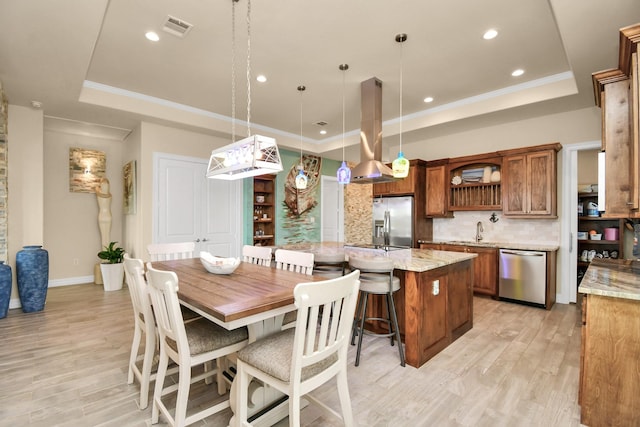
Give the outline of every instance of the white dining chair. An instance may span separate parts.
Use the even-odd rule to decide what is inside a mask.
[[[243,261],[248,262],[254,264],[270,267],[272,259],[272,247],[260,246],[244,245],[242,251]]]
[[[284,270],[292,271],[308,275],[312,275],[314,263],[314,254],[309,252],[305,252],[281,249],[277,249],[275,253],[276,268]],[[296,319],[296,311],[291,311],[284,315],[282,326],[283,329],[294,327]]]
[[[226,392],[228,383],[221,370],[221,359],[238,351],[248,343],[248,330],[244,327],[232,330],[225,329],[204,318],[185,323],[182,319],[178,297],[178,278],[174,272],[154,269],[151,263],[147,263],[147,274],[151,298],[160,338],[160,356],[155,386],[152,413],[152,424],[157,424],[161,412],[170,425],[182,427],[194,423],[229,407],[228,399],[201,409],[201,404],[198,411],[187,416],[187,408],[191,383],[216,375],[218,394],[222,395]],[[178,384],[172,383],[165,386],[165,379],[170,359],[178,365]],[[191,368],[215,361],[218,368],[206,371],[192,377]],[[177,391],[174,411],[170,411],[163,397]]]
[[[134,334],[130,354],[127,383],[132,384],[135,377],[140,384],[140,398],[139,409],[145,409],[148,405],[148,399],[150,382],[155,379],[155,373],[152,374],[153,359],[157,349],[156,330],[155,321],[148,293],[147,285],[144,275],[144,265],[142,260],[131,258],[129,254],[125,253],[123,259],[126,280],[132,303],[134,315]],[[143,334],[145,338],[144,354],[138,355]],[[142,360],[142,369],[136,365]]]
[[[195,246],[195,242],[180,242],[178,243],[160,243],[148,244],[147,249],[151,262],[158,261],[192,258],[194,257]]]
[[[238,396],[236,414],[238,425],[248,426],[248,391],[251,377],[289,396],[289,426],[300,426],[300,402],[302,397],[341,419],[345,426],[353,426],[353,417],[347,381],[347,351],[352,322],[355,311],[359,285],[359,271],[355,271],[347,275],[324,281],[298,284],[293,291],[298,314],[295,328],[282,331],[252,343],[237,353],[237,377]],[[336,377],[338,395],[342,411],[341,415],[309,393],[333,378]]]

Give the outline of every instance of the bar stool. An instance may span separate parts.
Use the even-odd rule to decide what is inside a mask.
[[[328,278],[336,278],[344,275],[345,271],[345,257],[344,253],[314,253],[314,264],[312,274]]]
[[[394,265],[392,259],[383,257],[364,258],[351,256],[349,260],[349,266],[351,270],[360,270],[360,292],[357,309],[352,328],[351,344],[355,346],[355,338],[358,334],[358,341],[355,366],[359,365],[363,334],[367,334],[379,337],[389,337],[393,347],[395,338],[398,342],[398,347],[400,358],[401,366],[405,367],[405,357],[399,330],[393,295],[400,287],[400,280],[393,275]],[[367,317],[366,313],[369,296],[382,295],[386,297],[387,317]],[[380,321],[388,325],[388,333],[375,333],[364,329],[364,323],[369,320]]]

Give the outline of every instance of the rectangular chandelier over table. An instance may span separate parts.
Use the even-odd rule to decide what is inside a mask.
[[[275,139],[260,135],[254,135],[220,148],[213,150],[210,159],[206,176],[213,179],[233,180],[238,179],[265,174],[271,174],[279,172],[283,169],[277,145]]]

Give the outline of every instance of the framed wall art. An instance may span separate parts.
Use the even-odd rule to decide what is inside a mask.
[[[123,166],[123,182],[124,186],[123,191],[123,206],[124,214],[136,214],[136,161],[132,160]]]
[[[101,151],[78,148],[69,148],[69,192],[76,192],[95,193],[95,186],[98,186],[101,178],[105,177],[106,167],[106,157],[105,153]]]

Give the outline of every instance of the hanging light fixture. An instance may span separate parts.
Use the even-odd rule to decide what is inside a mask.
[[[302,115],[302,94],[307,88],[303,85],[296,87],[300,94],[300,163],[298,167],[298,174],[295,179],[295,185],[298,190],[302,190],[307,188],[308,179],[304,171],[303,157],[302,146],[302,128],[303,124]]]
[[[349,184],[351,176],[351,172],[350,168],[346,165],[345,158],[345,79],[346,71],[349,67],[348,64],[342,64],[338,67],[343,73],[342,103],[342,163],[337,172],[337,178],[339,184]]]
[[[240,179],[252,176],[277,173],[283,169],[277,145],[275,139],[260,135],[251,135],[251,70],[250,66],[251,50],[251,28],[250,24],[251,6],[251,0],[247,1],[247,69],[246,73],[247,83],[247,138],[235,142],[235,16],[235,4],[239,0],[232,0],[232,6],[232,143],[212,151],[206,175],[207,178],[230,180]]]
[[[402,45],[407,39],[407,34],[402,33],[395,36],[395,41],[399,43],[401,47],[400,70],[400,107],[399,130],[399,141],[400,139],[398,157],[392,162],[393,178],[404,178],[408,176],[409,168],[409,161],[404,156],[402,149],[402,120],[403,114],[402,110],[403,90],[403,52]]]

